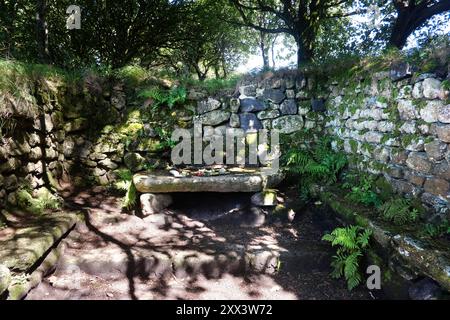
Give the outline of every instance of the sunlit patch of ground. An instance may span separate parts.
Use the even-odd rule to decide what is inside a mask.
[[[85,213],[85,224],[81,224],[64,240],[65,252],[55,272],[28,295],[26,299],[371,299],[370,293],[362,288],[348,292],[344,281],[333,280],[329,276],[332,250],[319,240],[328,226],[310,210],[298,213],[295,224],[272,224],[259,227],[244,227],[239,222],[248,203],[245,196],[227,195],[214,196],[188,195],[189,201],[181,198],[176,206],[163,213],[143,219],[122,213],[118,204],[118,198],[100,189],[78,194],[67,200]],[[257,274],[244,270],[233,259],[232,251],[238,255],[246,253],[278,252],[282,257],[270,274]],[[228,214],[234,207],[241,215],[232,216]],[[259,260],[253,264],[266,263]]]

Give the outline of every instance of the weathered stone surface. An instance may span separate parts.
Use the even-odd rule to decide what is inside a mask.
[[[194,90],[196,89],[192,89],[189,91],[188,98],[190,100],[199,100],[203,99],[207,96],[206,93],[198,91]]]
[[[67,213],[62,214],[52,214],[42,216],[33,221],[29,221],[30,227],[20,228],[12,235],[6,239],[0,242],[0,263],[12,270],[25,272],[29,270],[62,236],[75,225],[77,218],[75,214]]]
[[[393,63],[390,69],[390,77],[392,81],[399,81],[403,79],[411,77],[413,71],[411,65],[405,62],[403,62]]]
[[[407,100],[402,99],[398,101],[398,105],[397,106],[400,116],[401,120],[413,120],[418,118],[418,111],[412,102],[413,101]]]
[[[54,129],[54,125],[50,114],[45,114],[34,119],[33,128],[42,132],[50,132]]]
[[[408,145],[404,145],[404,148],[409,151],[414,151],[418,152],[420,151],[424,151],[424,139],[420,138],[415,138],[411,141],[410,141]]]
[[[168,194],[154,194],[148,193],[146,194],[142,194],[140,197],[141,211],[144,216],[146,216],[158,213],[170,206],[172,204],[173,200],[172,196]]]
[[[251,197],[251,201],[253,205],[258,206],[276,206],[278,202],[277,201],[277,194],[275,190],[265,190],[263,191],[255,194]]]
[[[397,193],[409,195],[416,196],[417,190],[414,185],[410,183],[403,180],[396,179],[392,179],[391,178],[390,183],[392,187]]]
[[[436,132],[438,136],[438,138],[444,142],[449,143],[450,143],[450,125],[437,125],[436,127],[435,125]]]
[[[441,101],[429,101],[426,106],[422,109],[420,111],[420,115],[423,120],[428,123],[433,123],[438,121],[438,116],[439,118],[440,111],[443,105]]]
[[[411,169],[426,174],[431,172],[432,166],[431,162],[429,161],[427,156],[426,153],[422,152],[411,152],[408,157],[406,161],[407,166]]]
[[[430,99],[435,99],[439,98],[440,93],[441,89],[441,81],[438,80],[433,78],[428,78],[423,81],[423,94],[425,98]]]
[[[11,273],[9,269],[5,266],[0,264],[0,296],[6,291],[11,283]]]
[[[246,98],[240,100],[240,111],[243,112],[256,112],[266,110],[268,106],[261,101],[253,98]]]
[[[440,122],[449,124],[450,122],[450,104],[443,106],[440,109],[439,116],[438,114],[438,119]]]
[[[447,144],[441,142],[437,140],[425,144],[424,147],[429,159],[433,161],[439,161],[443,159],[444,159],[446,151],[447,151]]]
[[[443,161],[443,162],[436,164],[433,170],[433,175],[448,180],[450,180],[450,167],[447,161]]]
[[[303,117],[299,115],[286,115],[288,116],[283,116],[272,121],[272,125],[273,129],[277,130],[281,133],[289,134],[300,130],[304,127],[304,124]]]
[[[241,86],[239,89],[240,94],[244,96],[249,96],[253,97],[256,96],[256,87],[253,85],[247,85],[245,86]]]
[[[296,95],[294,90],[286,90],[286,98],[289,99],[295,99],[295,97]]]
[[[262,120],[269,119],[273,119],[278,117],[279,115],[280,117],[280,111],[278,110],[264,110],[266,111],[262,111],[257,114],[257,117]]]
[[[262,129],[263,127],[261,122],[254,113],[243,113],[239,114],[241,128],[245,131],[249,131],[258,130]]]
[[[318,112],[322,112],[326,111],[325,102],[325,100],[323,99],[312,99],[311,103],[312,109],[313,111]]]
[[[387,121],[380,121],[379,123],[378,121],[377,129],[382,132],[390,132],[394,130],[395,128],[395,124],[393,122]]]
[[[88,125],[87,119],[83,118],[77,118],[65,124],[64,129],[67,132],[74,132],[83,130],[87,128],[87,123]]]
[[[138,191],[144,193],[161,193],[184,192],[260,192],[264,186],[264,179],[259,173],[237,174],[233,174],[213,176],[191,177],[176,178],[165,172],[159,172],[150,174],[138,174],[133,177],[133,181]]]
[[[298,110],[298,107],[296,101],[292,99],[287,99],[281,104],[280,109],[282,115],[292,115],[297,114]]]
[[[221,102],[217,100],[210,97],[207,100],[199,101],[197,105],[197,114],[203,114],[220,108],[221,106]]]
[[[366,133],[365,132],[364,138],[366,142],[371,143],[380,143],[383,137],[383,134],[378,132],[370,131]]]
[[[237,98],[233,98],[231,99],[230,100],[230,108],[231,112],[236,113],[239,111],[240,105],[240,100]]]
[[[8,190],[13,190],[17,189],[18,185],[18,180],[17,176],[13,174],[14,175],[7,176],[4,180],[3,184],[5,189]]]
[[[417,131],[416,123],[415,121],[412,121],[408,122],[404,122],[402,126],[399,128],[400,132],[408,134],[415,134]]]
[[[426,180],[424,187],[425,191],[432,194],[446,198],[448,198],[448,194],[450,186],[449,182],[443,179],[435,178],[430,178]]]
[[[128,168],[133,172],[135,172],[143,170],[145,162],[145,158],[140,155],[141,154],[135,153],[127,153],[124,157],[124,162],[127,167]]]
[[[409,288],[408,292],[411,300],[437,300],[441,297],[442,293],[442,289],[440,287],[438,283],[428,278],[425,278],[415,283]]]
[[[409,171],[405,171],[405,175],[404,178],[413,184],[417,186],[422,187],[425,181],[425,177],[417,174],[413,172]]]
[[[106,174],[106,170],[102,169],[103,168],[96,167],[93,171],[94,176],[98,177],[103,176]]]
[[[8,160],[0,165],[0,172],[12,172],[19,169],[21,167],[22,163],[19,159],[15,158],[9,158]]]
[[[231,113],[223,110],[216,110],[203,114],[197,118],[204,125],[208,125],[215,126],[223,123],[229,120],[231,115]]]
[[[416,99],[420,99],[423,98],[423,87],[422,82],[417,82],[416,84],[415,82],[412,93],[412,97]]]
[[[238,114],[233,113],[232,115],[231,113],[230,120],[230,124],[229,122],[230,127],[235,128],[239,128],[240,126],[240,119]]]
[[[41,136],[36,133],[33,133],[29,135],[28,142],[31,147],[34,147],[41,144]]]
[[[282,90],[276,89],[264,89],[263,94],[264,95],[262,95],[264,99],[272,102],[278,104],[280,104],[286,97]]]
[[[118,164],[117,164],[110,159],[106,159],[99,161],[99,163],[102,166],[111,170],[114,170],[118,168],[119,167]]]

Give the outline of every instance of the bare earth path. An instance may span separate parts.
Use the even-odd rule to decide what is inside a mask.
[[[250,226],[261,221],[261,215],[249,209],[247,195],[220,195],[208,194],[180,196],[176,201],[177,206],[159,214],[144,219],[122,213],[119,204],[120,198],[110,194],[100,187],[73,195],[67,201],[84,213],[85,224],[79,223],[64,241],[64,254],[55,271],[28,295],[27,299],[258,299],[373,299],[372,294],[363,288],[348,292],[344,281],[331,280],[329,263],[333,252],[326,244],[320,241],[323,233],[333,227],[333,221],[316,212],[309,211],[299,212],[294,223],[269,223],[259,227]]]

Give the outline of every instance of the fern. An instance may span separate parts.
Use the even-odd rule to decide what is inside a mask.
[[[164,105],[172,109],[176,105],[185,101],[187,96],[187,93],[185,89],[180,87],[176,87],[169,90],[162,90],[159,88],[153,88],[142,90],[138,95],[139,98],[148,99],[152,99],[153,101],[152,105],[152,109],[155,110],[161,106]]]
[[[392,222],[397,225],[403,225],[408,224],[414,222],[418,220],[420,216],[419,211],[411,206],[411,200],[402,198],[397,199],[393,199],[387,202],[380,207],[380,214],[382,219],[388,221]]]
[[[318,182],[327,184],[336,182],[338,174],[345,166],[347,164],[347,160],[344,154],[332,151],[329,138],[321,138],[312,150],[291,149],[284,155],[282,160],[287,172],[291,174],[299,177],[301,194],[303,198],[307,198],[309,194],[309,189],[312,183]]]
[[[438,224],[435,224],[429,223],[425,225],[423,231],[422,230],[422,235],[433,238],[437,238],[442,237],[446,235],[450,235],[450,224],[449,220],[445,220]]]
[[[356,226],[350,226],[345,228],[338,228],[329,234],[325,234],[322,239],[323,240],[331,243],[333,247],[337,246],[339,247],[331,263],[332,270],[331,275],[334,278],[339,278],[344,277],[347,282],[348,289],[352,290],[359,285],[362,280],[359,266],[364,250],[369,246],[370,238],[372,234],[371,230],[366,229]]]

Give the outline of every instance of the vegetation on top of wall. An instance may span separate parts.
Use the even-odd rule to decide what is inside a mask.
[[[232,75],[225,79],[217,79],[215,78],[207,79],[203,81],[199,81],[195,79],[189,78],[184,78],[180,79],[180,83],[187,88],[192,88],[197,90],[204,91],[209,95],[215,95],[223,90],[230,89],[234,90],[241,79],[241,76],[237,75]]]

